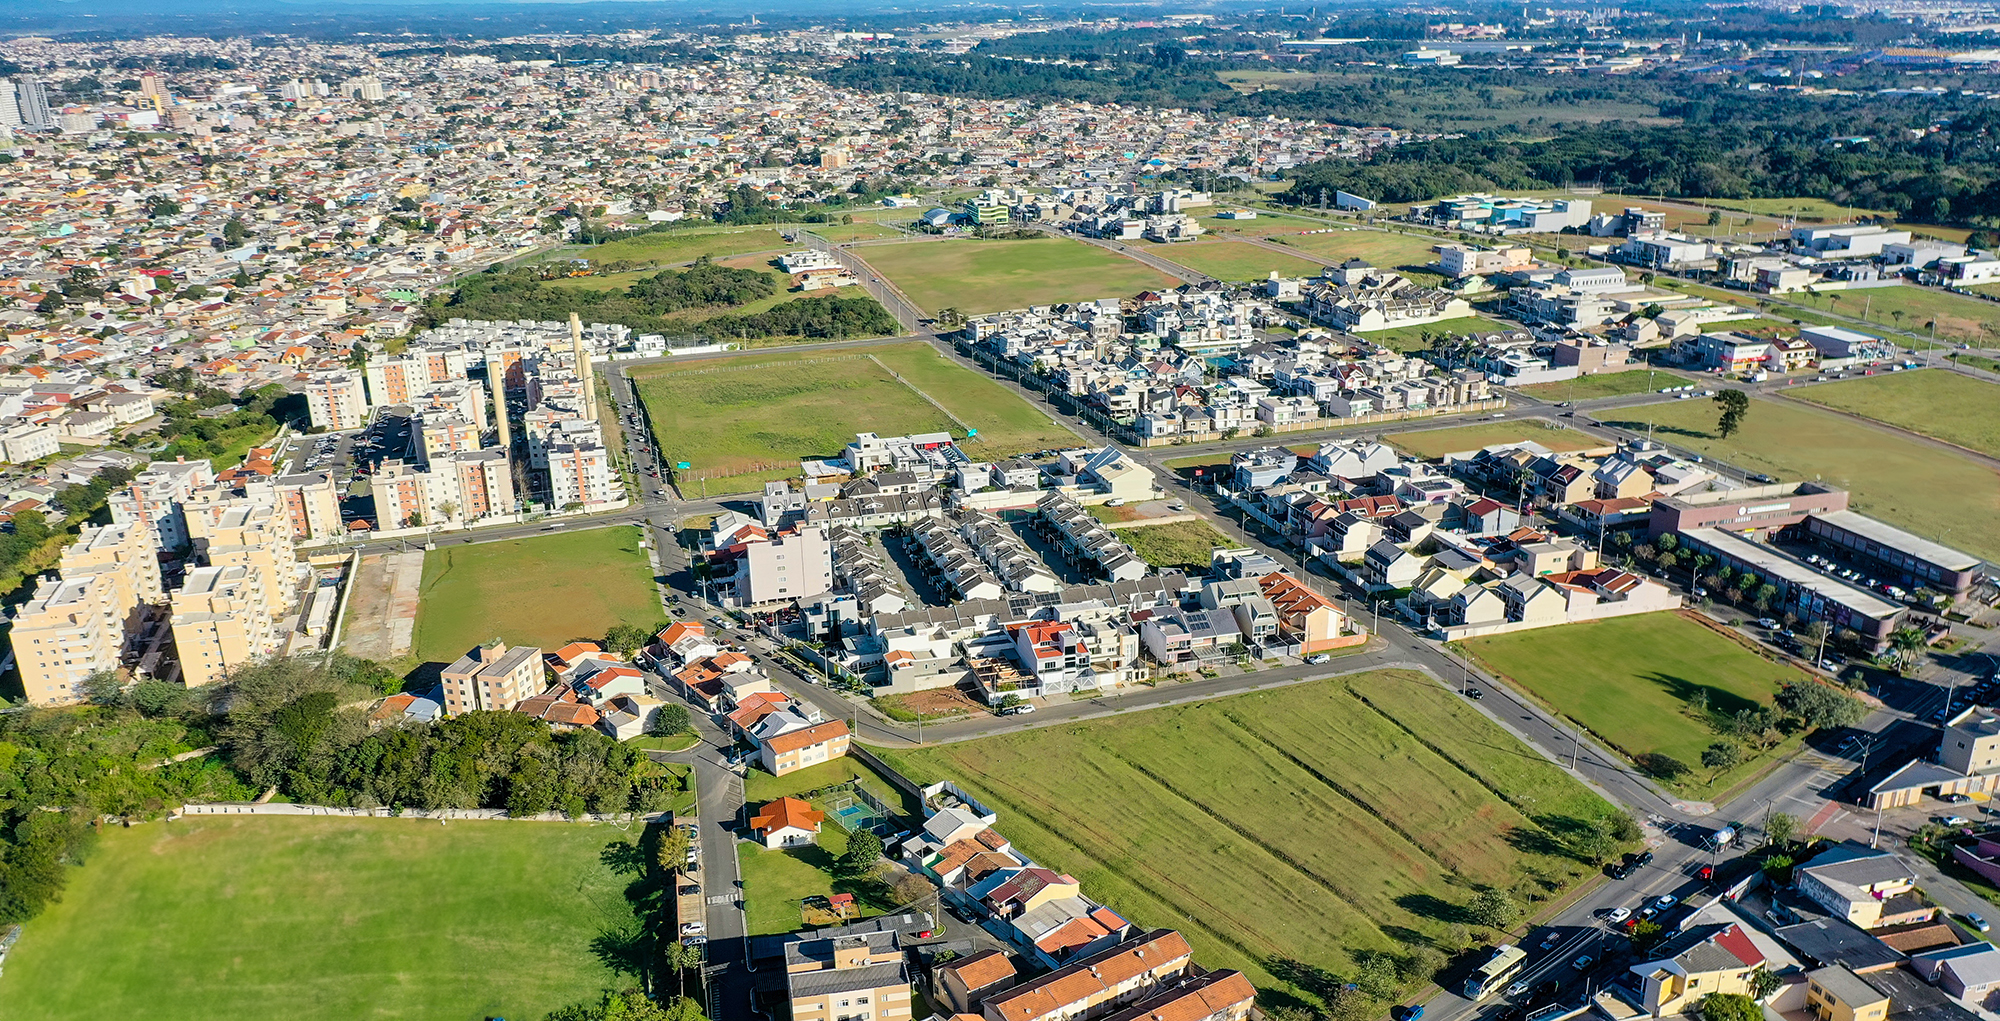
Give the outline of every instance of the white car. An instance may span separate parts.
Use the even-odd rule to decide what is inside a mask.
[[[1509,998],[1517,998],[1526,993],[1531,987],[1530,981],[1522,980],[1515,983],[1508,987],[1504,995]]]
[[[1618,924],[1624,922],[1630,917],[1632,913],[1630,909],[1622,906],[1612,909],[1607,916],[1607,920],[1613,924]]]

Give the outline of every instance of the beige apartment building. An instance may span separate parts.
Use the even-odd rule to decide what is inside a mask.
[[[273,498],[290,527],[294,542],[309,541],[340,534],[344,531],[339,508],[339,491],[328,475],[310,473],[279,476],[266,483],[250,483],[245,489],[254,493],[267,485]]]
[[[92,575],[71,579],[41,579],[30,601],[14,612],[10,638],[28,701],[38,706],[70,705],[84,699],[83,682],[92,672],[116,669],[124,635],[114,594],[115,582],[106,575]]]
[[[114,618],[120,625],[119,639],[136,632],[143,623],[147,606],[164,604],[166,600],[159,563],[155,534],[149,528],[136,524],[83,526],[76,542],[64,550],[59,569],[61,577],[74,580],[92,576],[102,577],[110,586],[108,597],[113,604]]]
[[[186,515],[194,552],[202,564],[213,567],[241,566],[256,573],[264,614],[275,621],[294,609],[298,567],[290,523],[275,504],[245,499],[232,499],[186,509]]]
[[[330,431],[346,431],[360,428],[367,424],[369,406],[362,376],[351,371],[332,371],[315,376],[306,383],[305,391],[311,425]]]
[[[509,710],[524,700],[541,693],[545,686],[541,649],[534,647],[510,647],[496,641],[488,645],[475,648],[443,670],[441,676],[445,712],[452,714],[481,710]]]
[[[786,977],[793,1021],[909,1021],[911,1014],[911,980],[904,951],[898,946],[895,932],[873,932],[803,940],[786,946]]]
[[[223,680],[231,670],[261,657],[274,646],[274,624],[259,572],[246,565],[198,567],[188,572],[184,585],[173,594],[171,625],[184,686],[200,687]]]

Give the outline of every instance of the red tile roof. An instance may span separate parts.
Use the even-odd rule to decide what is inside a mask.
[[[789,797],[783,797],[765,805],[751,818],[750,825],[753,831],[765,834],[788,828],[795,828],[817,833],[820,829],[826,813],[814,809],[805,801]]]

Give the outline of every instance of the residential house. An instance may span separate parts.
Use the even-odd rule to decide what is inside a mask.
[[[1661,946],[1652,961],[1632,966],[1630,970],[1638,980],[1641,1004],[1651,1017],[1664,1018],[1686,1012],[1705,996],[1715,993],[1750,995],[1752,975],[1765,961],[1764,955],[1737,923],[1716,923],[1690,928]]]
[[[934,972],[933,983],[934,994],[956,1014],[979,1014],[986,998],[1009,988],[1018,981],[1018,972],[1006,954],[989,948],[964,958],[958,958],[937,967]]]
[[[1797,891],[1829,913],[1865,929],[1928,920],[1936,910],[1915,891],[1917,876],[1912,868],[1891,851],[1867,848],[1856,844],[1844,844],[1828,850],[1794,872]]]
[[[792,942],[785,947],[785,977],[792,1021],[911,1021],[910,979],[906,955],[895,932],[866,932]]]
[[[812,808],[808,802],[793,797],[783,797],[762,806],[749,821],[751,831],[768,850],[815,844],[826,814]]]
[[[1042,976],[991,995],[981,1005],[985,1021],[1091,1021],[1145,999],[1187,972],[1193,957],[1185,938],[1173,929],[1147,931],[1100,953],[1092,954]]]
[[[845,756],[849,745],[849,731],[844,721],[835,720],[778,734],[761,742],[759,756],[761,765],[774,775],[782,776],[797,770]]]

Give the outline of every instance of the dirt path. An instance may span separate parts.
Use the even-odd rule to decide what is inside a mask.
[[[352,583],[351,608],[343,646],[348,655],[389,663],[411,652],[423,566],[423,552],[415,551],[378,554],[364,557]]]

